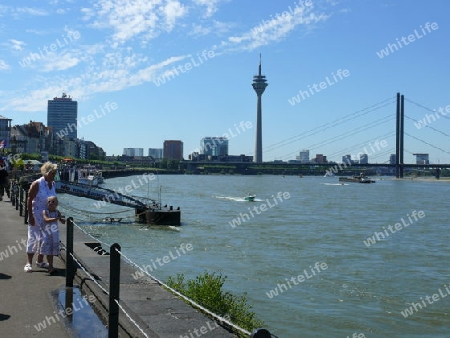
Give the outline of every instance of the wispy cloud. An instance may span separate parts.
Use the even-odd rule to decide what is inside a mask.
[[[104,60],[110,60],[100,66],[96,65],[91,65],[88,70],[75,77],[66,76],[53,76],[50,78],[41,77],[39,89],[33,88],[26,88],[27,95],[21,95],[16,93],[9,95],[9,99],[5,96],[0,104],[1,108],[0,111],[22,111],[26,112],[43,111],[46,109],[46,103],[49,98],[54,97],[55,93],[63,91],[70,92],[72,97],[79,99],[88,99],[91,95],[104,92],[112,92],[139,85],[156,80],[168,67],[172,67],[190,56],[191,55],[175,56],[155,64],[149,65],[143,67],[142,62],[146,60],[136,54],[123,52],[116,52],[114,55],[106,54]],[[68,55],[66,59],[60,62],[60,66],[69,65],[72,61],[72,56]]]
[[[80,59],[71,52],[63,52],[59,54],[53,53],[48,54],[45,59],[45,63],[43,69],[41,69],[45,72],[56,71],[66,70],[75,66],[80,62]]]
[[[29,7],[18,7],[20,8],[16,8],[15,11],[17,13],[22,13],[27,14],[31,16],[46,16],[50,14],[46,11],[41,9],[37,9]]]
[[[44,31],[35,29],[28,29],[24,30],[28,33],[31,33],[37,35],[43,35],[48,34]]]
[[[252,51],[255,49],[269,44],[278,42],[286,38],[289,33],[301,26],[307,31],[315,27],[316,24],[321,21],[325,21],[331,16],[328,14],[315,12],[313,6],[296,9],[291,15],[276,16],[268,20],[263,19],[262,23],[243,34],[229,37],[227,41],[222,41],[221,48],[225,51],[234,51],[238,50],[247,51]]]
[[[8,40],[9,44],[8,44],[11,49],[15,51],[20,51],[24,50],[24,46],[27,44],[22,41],[17,40],[13,39],[10,39]]]
[[[232,28],[236,27],[236,24],[232,23],[225,22],[221,22],[214,19],[211,23],[203,24],[193,24],[191,30],[188,35],[196,37],[205,36],[210,34],[214,34],[218,36],[222,36],[229,32]]]
[[[194,0],[190,6],[184,5],[177,0],[97,0],[93,7],[81,9],[89,30],[96,30],[106,32],[104,39],[91,44],[74,44],[33,64],[33,70],[39,73],[39,80],[31,80],[31,84],[20,93],[3,97],[1,110],[20,111],[44,111],[47,100],[62,91],[70,92],[73,97],[84,100],[97,93],[117,91],[151,82],[178,65],[184,60],[192,56],[187,53],[173,53],[159,59],[153,54],[148,54],[135,49],[162,34],[170,35],[177,27],[183,28],[187,37],[210,35],[222,37],[222,41],[217,40],[217,45],[211,47],[217,54],[247,51],[251,51],[262,46],[279,42],[301,27],[306,31],[312,29],[320,22],[328,19],[329,15],[318,11],[311,6],[295,11],[291,16],[277,16],[271,19],[260,18],[270,23],[261,29],[252,28],[237,34],[229,33],[238,29],[236,24],[217,21],[210,18],[226,0]],[[198,9],[204,11],[205,17],[196,19],[192,25],[193,29],[188,30],[185,18],[189,15],[198,16]],[[10,40],[11,48],[22,50],[24,43],[17,40]],[[8,69],[9,65],[0,63],[0,70]],[[81,37],[90,34],[81,32]],[[46,72],[53,72],[51,78]],[[280,7],[280,12],[287,10]],[[194,55],[195,51],[188,51]],[[70,32],[66,26],[65,31]],[[51,0],[56,4],[57,0]]]
[[[218,11],[218,8],[221,3],[225,3],[230,1],[228,0],[193,0],[194,3],[198,5],[206,7],[206,10],[204,14],[205,17],[211,17],[214,13]]]
[[[32,16],[46,16],[50,13],[44,10],[28,7],[20,7],[8,6],[0,5],[0,16],[7,15],[12,17],[17,20],[20,19],[26,18]]]
[[[5,61],[0,59],[0,70],[6,70],[10,69],[10,67]]]
[[[91,8],[83,8],[84,19],[88,21],[92,20],[91,27],[102,29],[108,29],[113,30],[111,37],[114,45],[123,44],[132,39],[139,38],[142,40],[150,40],[158,36],[162,32],[170,32],[174,27],[178,19],[183,17],[187,12],[187,8],[177,0],[137,0],[133,1],[127,0],[101,0]]]

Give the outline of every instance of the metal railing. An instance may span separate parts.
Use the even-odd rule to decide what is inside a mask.
[[[149,337],[146,333],[130,315],[126,311],[120,303],[120,269],[122,257],[131,262],[131,264],[139,268],[141,268],[133,262],[121,252],[121,248],[119,244],[115,243],[110,246],[110,262],[109,291],[97,282],[96,278],[89,273],[83,265],[76,257],[73,249],[74,235],[74,222],[72,217],[67,218],[66,243],[65,249],[66,253],[65,261],[66,265],[66,270],[65,283],[67,288],[73,288],[73,284],[77,269],[80,268],[103,292],[109,296],[108,317],[108,338],[115,338],[119,337],[119,315],[121,310],[130,322],[134,324],[144,337]],[[28,192],[19,185],[18,181],[11,181],[9,189],[7,192],[12,204],[24,219],[24,223],[28,225],[28,215],[27,202]],[[276,337],[267,330],[262,328],[255,329],[252,333],[245,330],[208,310],[203,308],[197,303],[176,291],[154,277],[149,275],[161,285],[167,288],[177,295],[188,301],[194,306],[201,308],[217,319],[220,319],[241,333],[249,336],[253,338],[267,338]],[[71,301],[72,297],[65,296],[67,300]],[[144,273],[149,274],[141,269]],[[86,235],[87,233],[82,230]]]

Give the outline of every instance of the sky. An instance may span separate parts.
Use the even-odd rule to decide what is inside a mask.
[[[263,161],[295,159],[301,150],[309,149],[311,158],[323,153],[331,161],[340,161],[343,155],[350,154],[354,159],[367,152],[370,162],[384,163],[395,150],[395,113],[397,92],[405,96],[405,163],[415,163],[414,153],[429,153],[431,163],[450,163],[450,99],[448,88],[450,69],[448,62],[450,29],[448,19],[450,2],[443,0],[297,0],[90,0],[6,0],[0,6],[0,115],[12,119],[13,125],[35,121],[47,124],[47,101],[66,93],[78,102],[78,137],[94,142],[110,155],[121,155],[124,148],[149,148],[162,148],[164,140],[182,140],[184,145],[184,158],[200,148],[200,139],[209,136],[226,136],[229,140],[229,154],[254,155],[257,97],[251,85],[261,58],[262,72],[269,84],[262,97]]]

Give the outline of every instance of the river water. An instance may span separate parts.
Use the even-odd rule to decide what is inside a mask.
[[[133,211],[113,205],[97,208],[92,200],[60,194],[60,208],[86,231],[105,243],[119,243],[124,254],[162,281],[181,272],[190,279],[206,271],[220,273],[227,278],[223,288],[239,296],[246,293],[254,311],[270,332],[279,337],[450,337],[450,288],[449,265],[450,260],[448,211],[450,204],[450,182],[382,179],[373,184],[339,184],[337,177],[257,176],[217,176],[162,175],[148,184],[139,176],[106,179],[104,187],[124,190],[128,184],[133,188],[132,195],[158,197],[158,186],[162,191],[162,202],[182,209],[182,227],[145,226],[133,223]],[[105,223],[101,220],[106,216],[123,218],[120,223]],[[249,192],[257,194],[256,202],[247,202],[242,199]]]

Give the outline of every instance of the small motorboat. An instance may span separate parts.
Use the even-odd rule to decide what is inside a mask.
[[[111,223],[116,222],[121,222],[122,218],[117,218],[107,217],[103,219],[103,222],[106,222],[104,223],[109,222]]]
[[[243,200],[253,202],[255,200],[256,196],[256,195],[249,194],[243,198],[245,199]]]

